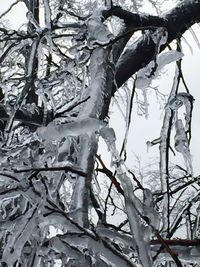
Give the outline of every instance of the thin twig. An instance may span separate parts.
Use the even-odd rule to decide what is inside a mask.
[[[112,182],[115,186],[117,190],[120,194],[124,195],[124,192],[120,184],[117,180],[116,178],[111,171],[107,168],[99,155],[96,155],[97,160],[98,159],[102,166],[102,169],[99,168],[95,170],[101,172],[107,175],[107,176]]]
[[[77,167],[65,166],[58,166],[56,167],[44,167],[28,168],[30,167],[24,168],[18,168],[14,169],[13,167],[14,172],[17,173],[33,171],[38,171],[36,172],[45,171],[61,171],[63,170],[69,172],[69,171],[73,173],[77,174],[84,177],[87,177],[87,173],[83,172],[82,170]]]
[[[65,108],[67,109],[60,112],[56,113],[54,117],[56,118],[64,114],[65,113],[70,111],[79,105],[85,102],[89,99],[90,99],[90,96],[88,96],[88,97],[74,104],[74,105],[67,108]]]
[[[181,267],[183,266],[178,257],[178,254],[170,248],[166,241],[166,240],[163,239],[161,235],[160,235],[158,231],[155,232],[155,233],[159,241],[170,255],[174,261],[176,263],[177,267]]]

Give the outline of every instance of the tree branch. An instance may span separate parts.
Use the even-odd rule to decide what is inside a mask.
[[[83,177],[87,177],[87,174],[81,170],[81,169],[75,166],[71,167],[72,166],[60,166],[62,167],[57,166],[55,167],[46,167],[30,168],[31,167],[23,168],[19,168],[13,169],[15,173],[27,172],[32,171],[38,171],[36,172],[43,171],[61,171],[63,170],[68,172],[69,171],[73,173],[77,174]]]
[[[160,18],[153,16],[148,16],[144,18],[140,15],[140,21],[137,15],[127,11],[116,11],[116,14],[120,13],[121,18],[126,15],[129,22],[134,21],[132,27],[139,27],[154,26],[165,27],[168,32],[168,39],[167,44],[161,47],[161,51],[166,48],[167,45],[174,40],[181,37],[185,31],[195,23],[200,21],[200,1],[185,1],[180,2],[176,7],[166,14]],[[116,72],[116,81],[118,88],[124,83],[135,73],[140,69],[146,66],[152,59],[155,53],[156,45],[152,40],[151,33],[145,33],[139,40],[126,50],[119,60],[117,65]]]

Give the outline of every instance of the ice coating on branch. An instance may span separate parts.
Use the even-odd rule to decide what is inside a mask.
[[[82,110],[81,111],[78,116],[80,118],[93,117],[97,118],[97,117],[101,116],[103,110],[102,109],[105,100],[108,96],[112,86],[113,71],[113,67],[110,61],[110,50],[102,47],[97,47],[99,48],[94,49],[91,56],[89,68],[90,76],[91,80],[88,89],[83,92],[82,97],[84,99],[88,97],[90,98],[87,101],[87,105],[84,105]]]
[[[175,125],[176,134],[175,135],[175,147],[176,151],[180,152],[183,156],[185,163],[187,167],[188,172],[192,174],[193,173],[192,162],[189,147],[188,141],[185,130],[183,123],[181,119],[177,119],[179,120],[176,120]]]
[[[161,137],[157,138],[151,141],[147,141],[146,143],[147,147],[147,153],[151,147],[160,143],[160,138]]]
[[[147,66],[138,71],[137,76],[136,84],[136,88],[140,89],[144,89],[148,87],[151,83],[153,79],[157,78],[162,68],[168,64],[169,64],[182,58],[184,54],[181,52],[174,50],[170,50],[159,55],[156,60],[151,61]]]
[[[33,61],[34,63],[35,54],[36,56],[37,46],[37,41],[35,41],[32,43],[30,56],[28,62],[28,71],[27,75],[29,76],[31,75],[34,64]]]
[[[159,229],[160,220],[158,212],[154,209],[153,203],[153,196],[151,191],[147,188],[146,187],[143,191],[143,199],[144,197],[143,206],[143,215],[147,217],[151,226],[152,226],[156,229]]]
[[[2,260],[3,261],[7,263],[7,266],[14,266],[14,263],[20,258],[24,245],[27,241],[29,237],[32,233],[36,225],[34,213],[36,209],[32,208],[23,215],[23,222],[22,219],[20,224],[18,224],[14,225],[13,229],[7,229],[10,230],[12,234],[8,236],[8,238],[5,246],[3,251]]]
[[[140,215],[145,214],[149,222],[153,224],[157,224],[151,206],[147,207],[134,195],[133,190],[133,186],[129,178],[126,174],[127,169],[124,162],[121,158],[119,153],[116,147],[115,140],[115,134],[113,128],[104,127],[100,130],[100,134],[104,139],[108,147],[108,150],[111,151],[112,161],[116,168],[117,176],[121,184],[125,194],[125,203],[127,214],[129,220],[131,231],[134,237],[138,251],[139,256],[142,266],[148,267],[152,266],[151,256],[149,252],[149,241],[146,237],[150,235],[144,234],[151,229],[147,226],[145,230],[144,227],[141,223]]]
[[[92,16],[89,18],[88,19],[86,23],[87,25],[88,32],[87,37],[88,45],[91,49],[92,48],[96,45],[100,44],[101,45],[105,45],[109,43],[114,37],[113,35],[102,22],[101,17],[96,15],[97,16]]]
[[[89,134],[97,132],[103,125],[104,127],[104,123],[99,121],[99,120],[91,118],[85,118],[87,119],[78,120],[68,123],[64,124],[60,124],[58,125],[54,122],[49,123],[46,127],[40,127],[37,131],[39,137],[47,141],[53,141],[58,140],[64,137],[71,136],[78,136],[84,134]]]
[[[111,144],[116,141],[116,138],[115,133],[113,129],[113,128],[106,127],[102,127],[100,131],[100,134],[102,137],[106,142],[106,143],[110,143]]]
[[[37,31],[40,32],[42,30],[39,25],[35,18],[34,17],[33,13],[30,11],[29,10],[26,14],[27,18],[31,24],[35,27],[35,29],[39,30]]]

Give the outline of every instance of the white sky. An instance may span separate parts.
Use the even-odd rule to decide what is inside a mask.
[[[8,19],[11,23],[12,25],[15,29],[19,28],[22,24],[26,22],[26,10],[25,5],[23,2],[19,2],[18,4],[14,6],[11,10],[4,18],[4,19]],[[1,0],[0,7],[0,15],[6,11],[10,6],[13,3],[17,1],[9,0]]]

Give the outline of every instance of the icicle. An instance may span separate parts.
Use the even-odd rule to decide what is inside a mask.
[[[172,51],[165,52],[159,55],[156,60],[151,61],[146,67],[139,70],[137,74],[136,87],[137,88],[142,90],[143,95],[144,99],[145,111],[145,117],[148,118],[148,106],[147,91],[147,87],[149,87],[153,79],[155,79],[159,74],[162,68],[166,66],[166,65],[178,60],[183,57],[183,53],[174,50],[170,50]]]
[[[43,124],[45,125],[46,123],[47,114],[48,110],[48,102],[46,98],[43,85],[41,81],[40,80],[36,80],[35,83],[36,89],[37,87],[36,93],[41,99],[44,106]]]
[[[115,96],[113,98],[113,102],[115,102],[115,103],[118,108],[120,112],[123,117],[124,120],[126,120],[126,117],[122,109],[121,108],[119,103]]]
[[[185,43],[188,47],[192,55],[193,55],[193,48],[192,47],[184,36],[181,37],[181,38]]]
[[[38,73],[38,77],[44,77],[46,67],[45,69],[45,55],[42,43],[40,42],[38,45],[37,51],[38,57],[38,62],[39,68]]]
[[[189,30],[197,45],[200,50],[200,44],[199,40],[196,35],[193,29],[192,28],[191,26],[189,29]]]
[[[126,150],[126,146],[128,137],[130,122],[129,120],[130,118],[129,119],[131,112],[131,95],[130,90],[126,87],[125,86],[126,100],[126,110],[125,125],[125,132],[123,144],[123,148],[124,152]]]
[[[186,110],[185,119],[186,123],[185,124],[185,130],[186,132],[190,130],[191,119],[192,115],[193,103],[194,99],[192,95],[188,93],[183,92],[179,92],[175,97],[170,100],[168,104],[171,109],[176,112],[177,112],[179,108],[183,105],[185,106],[185,112]]]
[[[51,91],[49,90],[47,91],[46,89],[45,94],[49,97],[51,104],[54,114],[56,113],[56,105],[54,97]]]
[[[148,90],[144,89],[142,91],[144,99],[144,103],[145,113],[145,117],[147,120],[149,115],[148,111],[148,107],[149,105],[147,97],[147,91]]]
[[[187,167],[187,171],[191,174],[193,174],[192,162],[190,153],[189,146],[185,130],[183,124],[182,120],[180,119],[178,119],[177,121],[176,119],[175,126],[176,133],[175,138],[175,147],[176,151],[180,152],[183,156],[185,163]]]
[[[168,175],[168,145],[167,140],[168,140],[171,129],[172,110],[170,109],[168,105],[167,104],[165,111],[165,115],[163,121],[163,123],[160,135],[160,148],[159,146],[160,154],[160,172],[161,188],[163,194],[164,194],[162,215],[163,229],[165,230],[167,229],[167,225],[168,223],[166,214],[168,213],[168,198],[167,194],[168,190],[167,182],[169,178]],[[179,76],[179,70],[177,65],[176,68],[172,89],[170,95],[168,99],[168,103],[175,97]]]

